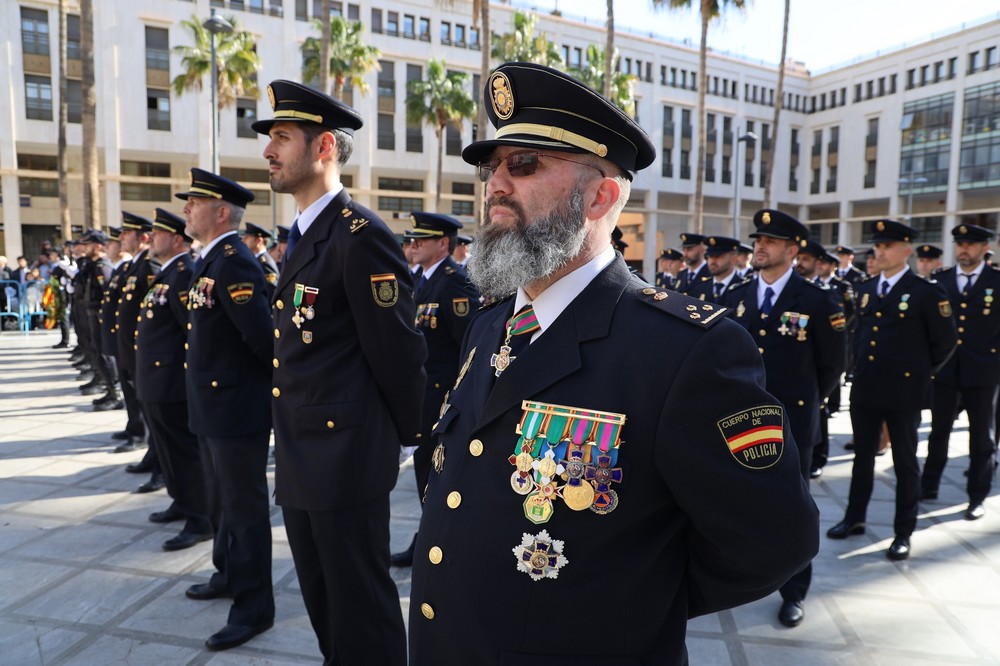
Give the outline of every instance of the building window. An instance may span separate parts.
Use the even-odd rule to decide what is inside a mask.
[[[474,212],[475,202],[468,200],[452,200],[452,207],[451,214],[461,216],[473,216]],[[468,196],[474,196],[475,190],[474,184],[470,183],[465,183],[457,182],[452,184],[452,194]]]
[[[18,179],[18,182],[20,194],[35,197],[59,197],[59,183],[58,179],[23,177]]]
[[[440,27],[440,42],[445,45],[451,44],[451,26],[450,22],[442,21]]]
[[[295,14],[296,20],[305,21],[309,20],[308,11],[308,4],[307,0],[295,0]]]
[[[682,109],[681,114],[681,134],[682,138],[692,138],[691,109]]]
[[[944,61],[936,61],[933,66],[933,80],[935,83],[940,81],[943,77],[944,73]]]
[[[916,144],[950,140],[954,100],[954,96],[951,92],[947,94],[904,104],[902,139],[903,148]]]
[[[391,196],[378,196],[378,208],[383,211],[404,212],[420,211],[423,207],[423,198],[418,198]],[[424,189],[422,180],[380,177],[378,181],[378,189],[422,193]]]
[[[831,193],[836,192],[837,188],[837,166],[829,166],[829,177],[827,181],[826,192]]]
[[[812,171],[812,179],[810,185],[810,194],[818,194],[820,191],[820,169],[815,167]]]
[[[378,149],[391,150],[395,150],[395,140],[393,126],[393,114],[378,113],[378,130],[377,145]]]
[[[414,39],[416,35],[415,17],[411,15],[404,15],[403,24],[403,35],[405,38]]]
[[[664,148],[662,150],[661,165],[661,177],[673,177],[672,149]]]
[[[26,119],[52,120],[53,116],[52,107],[52,90],[50,77],[44,77],[25,74],[25,81]]]
[[[165,29],[153,28],[151,27],[145,27],[146,50],[146,69],[153,70],[169,71],[169,52],[168,31]]]
[[[79,15],[67,14],[67,59],[76,60],[81,60],[80,50],[81,39],[80,32],[80,19]]]
[[[123,179],[121,186],[121,199],[131,201],[161,201],[168,202],[172,200],[170,184],[153,184],[129,182],[129,177],[156,178],[170,179],[170,164],[121,160],[121,172]]]
[[[997,47],[988,47],[985,52],[985,69],[990,69],[996,67],[998,64],[998,60]]]
[[[257,110],[256,99],[251,99],[239,98],[236,102],[237,130],[237,136],[243,138],[257,138],[259,135],[253,130],[251,126],[257,119]]]
[[[80,80],[67,79],[67,122],[72,123],[82,123],[82,85]]]
[[[233,167],[220,167],[220,174],[224,177],[242,184],[255,183],[269,183],[269,171],[262,169],[256,169]],[[255,197],[252,205],[270,205],[270,200],[271,192],[269,187],[253,190]]]
[[[477,49],[481,48],[480,39],[480,32],[477,28],[469,27],[468,32],[468,46],[473,49]]]
[[[373,33],[380,34],[383,32],[383,22],[382,24],[383,14],[381,9],[372,8],[371,13],[371,29]]]
[[[454,38],[455,44],[464,46],[466,43],[465,26],[461,24],[455,24],[455,34]]]
[[[957,57],[951,57],[948,62],[948,79],[952,79],[956,77],[957,73]]]
[[[980,66],[979,62],[979,51],[968,53],[968,74],[972,74],[979,70]]]
[[[864,188],[874,188],[876,183],[876,162],[875,158],[870,160],[866,160],[866,169],[864,177]]]
[[[854,91],[854,95],[853,102],[856,103],[860,102],[862,97],[862,84],[858,83],[860,84],[855,84]]]
[[[730,157],[723,155],[721,159],[721,184],[729,184],[732,182],[731,161]]]
[[[387,11],[386,30],[386,34],[392,36],[399,36],[399,16],[398,12],[392,11]]]
[[[866,147],[870,147],[877,146],[878,142],[878,135],[879,119],[877,118],[868,118],[867,124]]]
[[[996,131],[1000,115],[1000,83],[992,83],[968,89],[965,94],[962,143],[960,157],[959,189],[968,189],[1000,186],[1000,132]]]
[[[582,49],[579,47],[573,47],[572,58],[570,65],[571,67],[580,68],[582,65]]]
[[[48,57],[50,54],[48,12],[46,11],[21,7],[21,30],[23,53],[28,54],[42,55]]]
[[[897,85],[897,75],[893,73],[890,77],[889,94],[893,94],[896,93]]]
[[[681,160],[680,161],[680,178],[687,180],[689,180],[691,175],[690,162],[690,151],[686,150],[681,150],[680,153]]]
[[[430,42],[430,19],[422,16],[419,20],[418,35],[418,40]]]
[[[830,139],[828,145],[828,154],[836,154],[839,149],[839,127],[830,127]]]
[[[817,130],[813,132],[813,142],[811,152],[812,156],[817,156],[821,155],[822,149],[822,130]]]
[[[907,72],[907,79],[906,88],[907,90],[912,89],[915,85],[915,77],[916,69],[908,69]]]
[[[147,89],[147,125],[148,129],[153,130],[170,131],[170,99],[168,90],[152,89]]]

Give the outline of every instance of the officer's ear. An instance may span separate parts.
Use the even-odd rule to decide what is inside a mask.
[[[585,200],[585,214],[588,219],[596,220],[603,219],[614,207],[621,195],[621,189],[616,179],[608,177],[599,180],[589,202]]]

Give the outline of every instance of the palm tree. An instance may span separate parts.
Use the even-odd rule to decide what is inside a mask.
[[[329,34],[327,61],[330,65],[325,70],[320,64],[325,61],[322,55],[322,38],[308,37],[302,44],[303,62],[303,81],[320,80],[319,89],[325,92],[330,92],[336,99],[342,99],[345,87],[349,85],[356,88],[363,94],[367,93],[368,85],[364,78],[369,72],[379,70],[380,51],[375,47],[364,45],[361,41],[363,26],[360,22],[350,21],[340,16],[334,16],[326,23]],[[323,82],[324,75],[333,77],[332,91],[328,84]],[[313,24],[322,31],[324,22],[320,19],[314,19]]]
[[[566,72],[597,92],[606,91],[605,96],[623,111],[634,118],[635,112],[634,87],[635,77],[627,73],[615,71],[608,80],[605,73],[620,59],[620,55],[616,50],[610,59],[605,58],[605,52],[592,44],[587,47],[587,63],[578,68],[569,68]]]
[[[97,110],[94,56],[94,0],[80,0],[81,22],[81,58],[82,62],[81,79],[82,104],[81,113],[84,193],[84,224],[86,228],[101,228],[100,207],[99,168],[97,142]]]
[[[67,58],[68,54],[66,0],[59,0],[59,66],[59,97],[60,101],[58,123],[57,158],[61,238],[65,240],[72,237],[71,221],[68,201],[67,166],[67,141],[66,137],[68,114]]]
[[[537,21],[537,14],[515,11],[513,19],[513,32],[500,35],[493,34],[492,57],[502,62],[529,62],[557,67],[562,63],[562,59],[555,44],[548,40],[544,32],[536,36],[534,32]]]
[[[704,228],[703,219],[704,184],[707,136],[705,117],[705,97],[707,85],[707,37],[710,20],[720,17],[726,6],[732,6],[741,10],[746,6],[747,0],[697,0],[701,21],[701,28],[699,62],[697,115],[698,133],[698,145],[696,169],[694,212],[695,232],[702,233]],[[694,0],[650,0],[655,8],[667,7],[671,9],[688,8],[692,6]]]
[[[607,0],[607,10],[606,41],[604,53],[609,54],[617,54],[614,44],[614,4],[613,0]],[[607,98],[611,99],[612,73],[612,58],[606,58],[604,70],[604,85],[602,91],[603,95]]]
[[[319,55],[319,63],[330,62],[331,34],[331,4],[330,0],[321,0],[321,10],[318,20],[321,33]],[[318,72],[319,74],[319,90],[325,93],[329,90],[329,76],[330,70],[326,68],[320,67]]]
[[[442,183],[444,137],[445,128],[451,123],[461,131],[464,120],[474,118],[476,111],[476,104],[466,87],[468,74],[459,72],[448,72],[444,60],[429,60],[426,80],[414,80],[409,83],[407,96],[405,100],[407,123],[426,123],[434,127],[438,145],[435,211],[440,207]]]
[[[235,17],[226,17],[225,21],[233,28],[232,32],[215,34],[218,94],[217,111],[232,106],[238,97],[257,97],[258,87],[256,75],[260,68],[260,60],[256,52],[256,41],[251,33],[240,30]],[[189,20],[184,20],[180,23],[191,32],[194,39],[194,46],[180,45],[174,47],[174,51],[182,56],[181,65],[184,72],[173,79],[172,86],[174,93],[181,97],[186,91],[201,91],[204,79],[211,74],[211,41],[213,36],[195,15]]]
[[[781,52],[781,58],[779,62],[777,85],[776,85],[772,135],[771,142],[771,149],[762,154],[767,157],[767,168],[764,173],[764,191],[763,208],[771,208],[771,186],[774,168],[774,156],[777,146],[777,139],[779,135],[779,120],[784,101],[783,92],[790,8],[790,0],[785,0],[785,5],[783,25],[783,34]]]

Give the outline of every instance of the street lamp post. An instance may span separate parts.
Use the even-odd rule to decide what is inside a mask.
[[[927,177],[918,177],[914,178],[911,171],[910,176],[901,178],[897,181],[902,185],[907,185],[908,190],[907,201],[907,208],[906,223],[912,227],[912,215],[913,189],[915,184],[923,184],[928,182]]]
[[[231,24],[216,15],[215,9],[211,9],[211,17],[201,25],[210,33],[211,71],[211,120],[212,172],[219,174],[219,137],[217,96],[218,98],[218,74],[216,54],[216,35],[232,33],[233,29]]]
[[[738,151],[739,143],[746,142],[753,142],[758,138],[756,134],[752,132],[746,132],[734,141],[733,153],[734,163],[733,167],[734,181],[733,226],[732,237],[738,240],[740,238],[739,233],[739,221],[741,205],[740,194],[740,181]]]

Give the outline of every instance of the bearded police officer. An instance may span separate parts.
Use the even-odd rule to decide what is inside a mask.
[[[690,296],[715,303],[722,303],[727,293],[736,286],[745,281],[737,275],[736,264],[737,251],[740,245],[739,240],[720,236],[710,236],[705,239],[705,255],[710,277],[699,279],[687,292]]]
[[[677,274],[676,290],[682,293],[687,293],[692,287],[703,279],[711,276],[705,258],[705,252],[706,248],[704,244],[705,236],[698,234],[685,232],[680,234],[681,250],[685,267]]]
[[[528,63],[505,63],[486,80],[484,95],[497,138],[471,144],[462,153],[486,184],[486,214],[469,274],[482,291],[501,296],[469,325],[458,376],[435,430],[435,453],[414,558],[409,627],[411,663],[455,666],[473,664],[686,664],[684,637],[688,618],[767,596],[817,552],[818,521],[778,400],[764,391],[761,359],[747,333],[726,318],[724,308],[641,283],[611,247],[611,233],[628,198],[633,173],[655,160],[654,146],[636,123],[600,95],[555,69]],[[610,610],[617,617],[600,623],[600,638],[592,641],[589,611]]]

